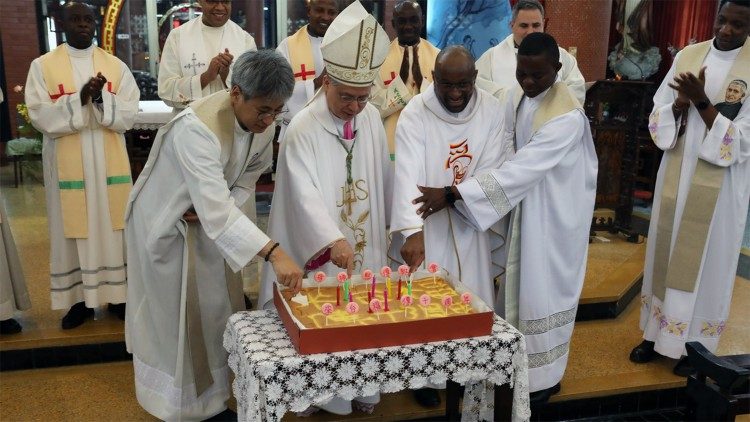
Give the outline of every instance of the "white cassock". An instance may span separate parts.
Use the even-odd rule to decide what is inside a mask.
[[[133,355],[137,399],[143,408],[156,417],[167,420],[203,420],[225,410],[230,391],[227,354],[222,345],[226,321],[234,310],[230,299],[242,296],[241,284],[231,287],[226,283],[225,261],[233,272],[239,271],[270,241],[240,209],[260,174],[271,165],[271,131],[256,135],[244,132],[235,121],[231,146],[222,146],[216,135],[188,107],[158,133],[148,161],[131,194],[126,228],[130,263],[126,334],[127,348]],[[186,307],[190,307],[190,271],[193,270],[207,364],[214,383],[200,395],[196,395],[197,378],[191,364],[191,338]],[[197,229],[183,220],[183,214],[192,206],[200,219]],[[192,257],[188,243],[196,246]]]
[[[518,49],[514,44],[513,34],[509,34],[502,42],[488,50],[476,61],[476,67],[478,71],[477,85],[501,99],[503,95],[519,85],[516,79],[517,54]],[[575,58],[562,48],[559,48],[562,67],[558,73],[558,78],[568,85],[581,105],[585,102],[586,91],[584,78],[579,69]]]
[[[20,261],[11,230],[3,202],[2,196],[0,193],[0,322],[12,318],[17,311],[30,309],[31,305]]]
[[[284,114],[279,139],[281,141],[291,120],[308,102],[313,97],[315,92],[314,85],[314,79],[322,73],[325,68],[320,48],[323,38],[310,35],[308,31],[307,35],[310,41],[312,57],[314,62],[315,75],[306,75],[304,81],[295,76],[295,84],[293,94],[287,102],[286,107],[289,111]],[[292,63],[291,56],[295,53],[289,49],[289,37],[286,37],[275,50]],[[298,69],[292,69],[295,73],[299,71]]]
[[[425,92],[414,97],[401,113],[396,132],[398,153],[396,157],[391,229],[393,243],[402,244],[408,236],[424,230],[425,262],[436,262],[458,278],[486,303],[492,305],[495,299],[493,277],[499,273],[500,267],[493,268],[491,237],[497,235],[490,231],[481,231],[466,222],[451,206],[423,220],[416,212],[419,206],[412,204],[412,200],[421,195],[416,186],[439,187],[457,185],[470,177],[487,172],[502,163],[507,149],[503,143],[504,115],[499,101],[484,91],[477,89],[465,109],[459,113],[449,113],[440,103],[431,84]]]
[[[132,127],[138,110],[139,90],[128,67],[121,62],[122,74],[117,96],[102,89],[102,104],[89,103],[83,107],[78,92],[95,74],[92,56],[94,45],[82,51],[67,45],[76,91],[75,95],[67,95],[53,103],[46,87],[39,57],[32,62],[26,84],[25,97],[31,119],[35,127],[43,133],[43,163],[50,244],[51,309],[67,309],[78,302],[85,301],[87,307],[93,308],[108,303],[125,303],[127,289],[123,232],[112,228],[108,203],[104,147],[104,139],[100,128],[105,127],[119,134],[124,150],[126,141],[121,134]],[[88,238],[68,238],[64,237],[55,145],[56,138],[78,132],[81,139],[88,222]]]
[[[750,109],[746,96],[745,101],[734,121],[718,114],[711,129],[706,132],[706,125],[693,105],[689,107],[685,137],[684,154],[682,162],[674,216],[674,228],[670,250],[674,250],[675,243],[696,164],[701,160],[726,169],[710,225],[696,285],[693,293],[667,287],[663,302],[652,293],[652,281],[654,272],[655,238],[660,213],[665,170],[669,158],[665,154],[658,172],[647,248],[643,282],[640,326],[644,331],[644,338],[655,343],[655,350],[666,357],[677,358],[684,354],[684,342],[699,341],[711,351],[715,353],[722,332],[726,327],[750,195]],[[674,148],[677,137],[677,125],[670,110],[677,93],[666,84],[674,79],[675,69],[674,64],[655,95],[650,127],[654,143],[664,151]],[[703,63],[706,68],[705,92],[712,101],[719,95],[723,99],[722,85],[741,48],[730,51],[719,51],[712,46]],[[674,63],[682,56],[679,52]]]
[[[548,121],[532,134],[532,120],[548,90],[534,98],[523,97],[516,121],[514,101],[506,101],[507,140],[513,141],[512,122],[516,122],[515,155],[490,173],[467,180],[457,187],[464,201],[456,201],[456,208],[481,230],[485,230],[513,209],[522,209],[519,225],[520,233],[511,232],[511,241],[520,241],[520,283],[517,294],[517,321],[512,321],[526,337],[529,366],[530,392],[552,387],[561,380],[566,366],[578,302],[585,274],[589,232],[595,200],[597,161],[588,121],[582,110],[575,109]],[[509,259],[509,278],[512,264]]]
[[[159,62],[158,83],[158,95],[166,104],[179,109],[184,108],[190,102],[227,88],[231,80],[231,68],[226,80],[226,86],[219,76],[201,89],[200,77],[207,69],[212,58],[228,49],[235,59],[247,50],[257,50],[254,38],[235,23],[229,20],[221,27],[211,27],[204,24],[200,16],[171,31],[168,36]]]
[[[392,173],[383,126],[377,110],[370,104],[354,118],[355,142],[341,140],[340,132],[343,122],[335,118],[329,111],[324,93],[319,91],[310,104],[297,115],[290,125],[280,149],[276,182],[269,223],[268,234],[301,266],[317,258],[339,239],[346,239],[354,249],[355,273],[367,269],[378,269],[387,263],[387,227],[391,205]],[[259,301],[263,307],[272,308],[274,275],[270,265],[266,264],[263,271]],[[347,184],[346,151],[340,142],[352,149],[352,175],[354,190],[351,205],[344,196]],[[335,396],[330,402],[315,404],[333,413],[346,414],[351,413],[351,404]],[[329,261],[318,269],[332,276],[342,270]],[[355,399],[367,403],[378,403],[379,395]]]

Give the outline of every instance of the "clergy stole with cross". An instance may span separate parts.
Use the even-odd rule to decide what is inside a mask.
[[[88,219],[86,201],[85,182],[81,138],[78,132],[55,139],[56,159],[57,163],[64,236],[68,238],[88,238]],[[111,224],[113,230],[124,230],[124,214],[131,185],[130,168],[127,153],[117,133],[105,127],[99,127],[104,143],[107,192]],[[65,95],[77,95],[73,77],[73,70],[65,43],[41,57],[41,65],[46,87],[52,101],[56,102]],[[98,47],[93,48],[93,66],[95,72],[101,72],[108,81],[106,88],[113,95],[118,91],[122,69],[119,60]]]
[[[661,198],[661,206],[658,219],[653,275],[653,294],[663,301],[667,287],[692,293],[695,289],[703,260],[702,258],[719,193],[727,170],[699,158],[690,185],[673,250],[671,249],[678,190],[684,156],[685,134],[678,136],[674,148],[665,152],[667,162]],[[750,41],[746,41],[741,49],[712,103],[723,102],[723,96],[730,82],[737,79],[750,83]],[[676,73],[690,72],[697,76],[711,46],[712,40],[685,47],[676,65]],[[666,118],[673,118],[670,112]],[[703,138],[708,130],[704,129]]]
[[[312,48],[307,29],[306,24],[288,39],[288,47],[290,54],[290,58],[292,69],[294,73],[295,81],[304,81],[314,79],[316,74],[314,58],[312,52]]]

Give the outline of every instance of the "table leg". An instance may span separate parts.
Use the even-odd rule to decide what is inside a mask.
[[[446,383],[446,414],[445,416],[447,421],[459,421],[461,418],[461,413],[459,407],[459,403],[463,389],[461,385],[448,379]]]
[[[494,421],[510,421],[512,418],[513,390],[508,384],[494,385]]]

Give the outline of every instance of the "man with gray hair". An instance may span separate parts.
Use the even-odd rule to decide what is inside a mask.
[[[527,35],[534,32],[544,32],[544,25],[545,13],[544,8],[538,0],[519,0],[513,7],[510,25],[512,33],[496,46],[486,51],[476,62],[478,72],[477,86],[491,93],[501,100],[511,88],[518,86],[515,75],[518,46]],[[573,92],[577,100],[583,105],[585,99],[585,80],[579,69],[575,58],[563,49],[559,48],[562,67],[558,72],[558,76]]]
[[[130,258],[126,339],[128,349],[133,355],[137,399],[143,408],[160,419],[205,419],[225,411],[230,392],[227,356],[222,346],[222,336],[227,319],[232,312],[243,309],[241,277],[237,274],[255,255],[269,262],[279,282],[293,289],[300,288],[302,271],[278,244],[261,231],[240,209],[252,194],[259,175],[271,165],[273,124],[294,89],[294,78],[288,62],[275,51],[263,50],[243,53],[234,64],[230,90],[221,91],[196,101],[159,130],[148,160],[131,193],[126,214],[127,253]]]

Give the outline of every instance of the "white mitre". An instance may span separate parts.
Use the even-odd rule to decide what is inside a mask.
[[[386,33],[373,16],[366,11],[359,1],[354,1],[337,16],[327,30],[321,45],[321,50],[327,73],[333,79],[346,85],[353,86],[370,86],[374,80],[389,51],[390,41]]]

